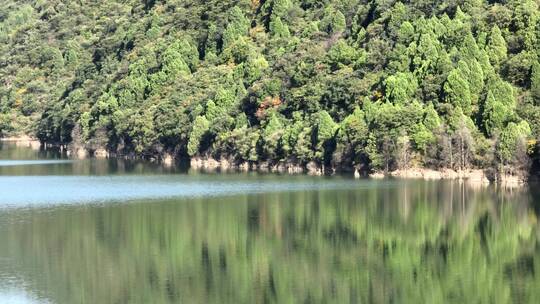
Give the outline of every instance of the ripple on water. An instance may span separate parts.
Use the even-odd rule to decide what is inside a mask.
[[[22,207],[90,203],[100,203],[114,201],[120,202],[141,199],[157,199],[183,197],[194,197],[261,193],[291,191],[327,190],[332,189],[354,189],[371,186],[370,182],[360,183],[354,180],[338,179],[334,180],[316,179],[302,179],[286,178],[282,180],[252,179],[231,180],[200,178],[183,175],[139,175],[135,176],[120,175],[112,176],[0,176],[0,208],[18,208]]]

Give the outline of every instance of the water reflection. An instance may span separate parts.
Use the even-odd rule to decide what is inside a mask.
[[[116,159],[91,159],[77,160],[69,159],[65,154],[54,148],[36,148],[21,147],[12,142],[4,142],[0,141],[0,176],[88,176],[121,175],[145,175],[186,173],[185,163],[178,166],[166,167],[159,164],[140,160]]]
[[[215,197],[181,198],[150,203],[143,201],[127,204],[3,210],[0,214],[0,258],[12,260],[14,267],[0,271],[24,278],[35,292],[55,303],[410,303],[534,303],[540,296],[540,281],[537,277],[539,258],[536,194],[528,191],[499,192],[494,189],[472,189],[463,184],[444,182],[396,182],[390,186],[376,183],[351,189],[311,189],[288,192],[283,191]]]
[[[50,303],[45,299],[41,298],[37,298],[27,293],[23,290],[13,289],[5,290],[0,292],[0,303],[9,304],[45,304]]]
[[[327,180],[321,178],[268,176],[260,175],[194,175],[120,175],[98,176],[0,176],[0,210],[4,208],[12,208],[46,206],[65,204],[77,204],[102,203],[140,199],[149,199],[153,200],[176,197],[189,197],[216,196],[273,192],[334,189],[353,189],[371,187],[376,184],[368,181],[362,183],[349,179],[338,178]],[[376,183],[377,187],[395,187],[398,183],[389,181]],[[32,191],[27,191],[30,185]]]
[[[17,166],[22,166],[41,165],[62,164],[69,164],[73,162],[74,161],[68,160],[0,160],[0,167]]]

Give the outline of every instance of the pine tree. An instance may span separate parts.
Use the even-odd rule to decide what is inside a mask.
[[[471,96],[471,102],[473,106],[476,106],[481,93],[484,87],[484,76],[482,68],[476,59],[473,58],[466,61],[462,59],[458,64],[458,68],[466,80],[469,85]]]
[[[497,68],[506,60],[507,56],[507,45],[499,27],[496,25],[494,25],[491,32],[488,44],[488,50],[490,55],[489,57],[492,64]]]
[[[229,22],[223,35],[223,42],[224,48],[228,47],[237,39],[242,36],[247,35],[250,27],[250,23],[248,19],[247,19],[242,11],[239,7],[235,6],[229,12]]]
[[[262,133],[263,138],[264,142],[264,149],[268,158],[272,159],[276,159],[279,155],[280,151],[280,143],[284,130],[284,125],[281,118],[279,114],[272,113],[266,124]]]
[[[486,98],[484,105],[484,110],[482,115],[483,123],[484,128],[488,136],[493,136],[497,131],[502,129],[504,125],[505,121],[507,117],[507,111],[504,105],[500,101],[496,100],[492,92],[489,91]]]
[[[336,133],[338,126],[333,120],[327,111],[322,111],[317,114],[317,130],[316,145],[317,149],[316,156],[319,160],[325,163],[329,161],[333,152],[335,148],[335,142],[332,142]]]
[[[195,156],[199,151],[201,142],[204,136],[209,129],[210,125],[209,121],[207,120],[205,116],[197,116],[197,118],[195,119],[191,133],[190,133],[187,147],[187,151],[190,156]]]
[[[289,29],[287,25],[283,23],[280,17],[275,17],[270,23],[270,30],[271,34],[275,37],[282,38],[289,38],[290,34]]]
[[[285,17],[287,13],[292,6],[292,4],[291,0],[273,0],[272,3],[272,18],[276,18],[277,17],[281,18]]]
[[[441,125],[441,120],[439,116],[432,103],[429,103],[429,104],[425,110],[425,114],[423,123],[429,130],[434,131],[440,127]]]
[[[424,124],[420,123],[414,127],[412,135],[412,139],[417,149],[425,154],[429,145],[435,141],[435,137],[433,133],[433,130],[428,129]]]
[[[346,142],[351,145],[353,150],[357,155],[360,154],[366,142],[368,133],[369,133],[367,124],[366,124],[364,112],[357,106],[353,113],[346,117],[341,124],[340,129],[340,136],[341,140]]]
[[[534,99],[536,104],[540,104],[540,63],[538,62],[537,62],[533,65],[532,69],[531,82],[531,94]]]
[[[487,80],[486,90],[491,91],[495,99],[500,102],[505,106],[507,111],[512,111],[516,108],[516,103],[515,90],[511,84],[505,81],[498,76],[494,75]]]
[[[388,77],[385,81],[385,91],[386,97],[388,101],[397,104],[405,104],[411,102],[416,92],[418,85],[416,78],[412,73],[398,73]]]
[[[342,12],[338,10],[332,6],[330,6],[325,9],[325,13],[324,17],[321,21],[321,30],[323,30],[330,34],[340,33],[344,31],[346,26],[346,19]]]
[[[469,84],[459,69],[454,69],[448,76],[446,83],[444,85],[445,98],[447,102],[451,104],[455,107],[459,106],[462,110],[465,115],[469,116],[472,112],[472,101],[470,89]]]
[[[525,139],[531,135],[531,131],[530,127],[526,121],[522,121],[519,123],[510,122],[502,131],[496,146],[496,153],[498,157],[500,162],[504,165],[509,163],[513,161],[516,155],[519,148],[519,145],[523,143]]]

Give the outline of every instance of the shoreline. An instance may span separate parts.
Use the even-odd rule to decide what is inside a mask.
[[[356,179],[367,178],[376,180],[381,179],[393,178],[400,179],[413,179],[429,181],[442,180],[457,180],[465,182],[476,187],[485,187],[491,185],[495,185],[507,188],[517,188],[525,186],[529,182],[525,177],[516,175],[508,175],[494,176],[488,173],[489,169],[477,169],[479,168],[460,170],[455,170],[447,168],[438,169],[422,168],[410,168],[388,172],[378,171],[368,174],[361,175],[358,171],[353,168],[340,169],[334,168],[324,168],[324,166],[320,166],[314,162],[310,162],[304,166],[290,162],[279,162],[274,164],[270,164],[266,162],[260,163],[253,163],[245,162],[235,163],[223,158],[219,160],[212,158],[205,158],[195,157],[190,160],[190,167],[195,170],[209,171],[210,172],[216,171],[225,172],[229,171],[248,172],[274,173],[287,174],[305,174],[315,176],[330,176],[341,173],[353,174]]]
[[[35,150],[39,149],[41,146],[41,142],[38,140],[27,135],[19,135],[21,136],[16,136],[0,137],[0,142],[6,142],[15,143],[16,146],[21,147],[29,147]]]
[[[446,168],[436,169],[418,167],[396,170],[388,172],[378,171],[367,174],[361,174],[352,167],[328,168],[311,161],[304,165],[299,164],[293,161],[282,161],[274,163],[268,162],[238,162],[225,158],[216,159],[211,157],[196,157],[181,159],[170,153],[164,153],[148,158],[134,154],[122,155],[102,149],[90,150],[81,146],[75,145],[70,147],[60,146],[67,148],[67,157],[81,159],[93,158],[100,159],[110,158],[127,159],[145,159],[153,162],[157,162],[167,167],[174,166],[182,161],[188,162],[192,170],[212,172],[228,172],[232,171],[289,174],[305,174],[313,176],[330,176],[340,173],[353,174],[356,179],[367,178],[376,180],[389,178],[406,179],[413,179],[429,181],[438,180],[460,180],[475,186],[483,186],[496,185],[509,188],[520,188],[529,182],[525,177],[516,175],[509,175],[495,176],[487,174],[490,169],[476,169],[455,170]],[[0,138],[0,142],[11,142],[20,147],[27,147],[38,150],[41,146],[48,147],[56,146],[51,144],[43,144],[36,139],[26,135]]]
[[[16,136],[0,137],[0,141],[11,142],[18,142],[16,141],[25,142],[25,141],[29,142],[33,141],[34,142],[40,142],[35,138],[33,138],[27,135],[19,135],[21,136]]]

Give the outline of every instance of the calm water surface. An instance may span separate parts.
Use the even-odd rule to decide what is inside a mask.
[[[322,178],[248,174],[199,174],[149,163],[108,160],[72,161],[50,151],[37,151],[0,142],[0,303],[361,303],[538,303],[540,299],[540,229],[537,219],[540,209],[540,194],[535,188],[507,191],[491,188],[475,189],[458,182],[388,181],[358,181],[345,177]]]

